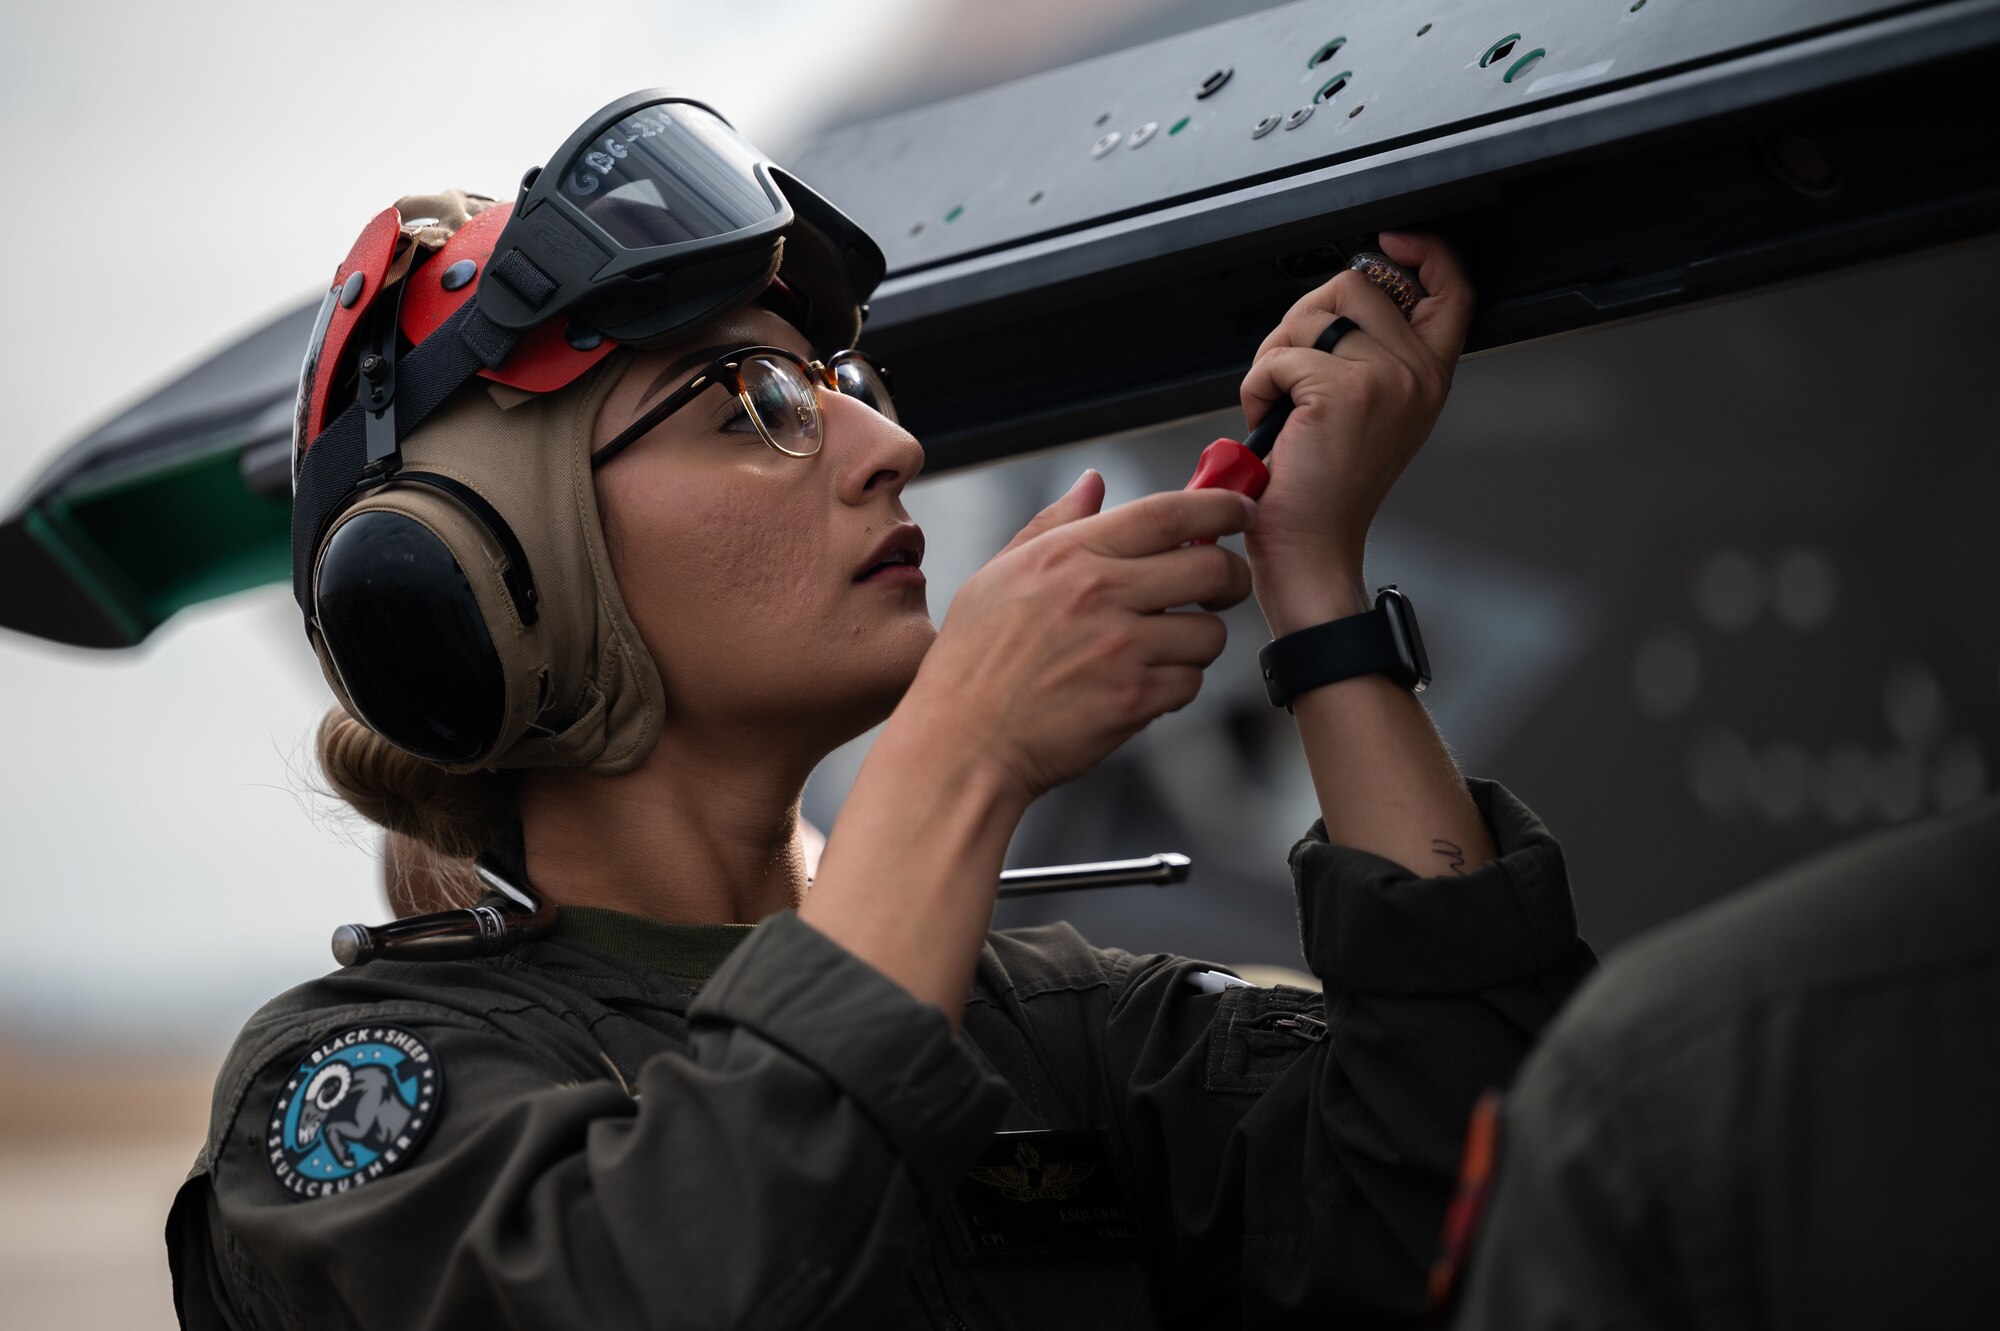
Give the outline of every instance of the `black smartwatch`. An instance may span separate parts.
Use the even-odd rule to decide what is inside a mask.
[[[1374,610],[1303,629],[1273,640],[1258,653],[1262,676],[1271,704],[1291,709],[1291,701],[1303,692],[1355,676],[1382,671],[1415,692],[1422,692],[1431,681],[1429,662],[1410,600],[1392,584],[1379,589]]]

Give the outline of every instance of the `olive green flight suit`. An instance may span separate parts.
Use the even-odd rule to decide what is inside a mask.
[[[1329,844],[1317,824],[1291,851],[1306,958],[1326,992],[1226,984],[1202,962],[1092,947],[1063,924],[989,934],[959,1034],[942,1015],[787,911],[752,926],[673,927],[601,911],[565,910],[556,935],[489,959],[445,963],[375,962],[306,983],[268,1004],[245,1027],[220,1070],[209,1137],[167,1223],[177,1308],[187,1328],[1015,1328],[1389,1324],[1417,1315],[1472,1100],[1509,1080],[1531,1041],[1594,961],[1578,937],[1559,847],[1533,815],[1496,784],[1469,782],[1502,854],[1464,877],[1421,879],[1381,857]],[[342,1031],[422,1049],[423,1098],[407,1107],[360,1099],[361,1068],[314,1098],[339,1102],[348,1143],[371,1139],[382,1152],[364,1184],[326,1194],[279,1169],[301,1079]]]

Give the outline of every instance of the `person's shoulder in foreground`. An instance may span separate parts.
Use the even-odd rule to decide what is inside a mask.
[[[1991,1032],[2000,1021],[2000,799],[1949,817],[1876,835],[1804,862],[1615,954],[1550,1030],[1505,1104],[1492,1199],[1464,1279],[1458,1327],[1889,1326],[1915,1313],[1948,1325],[1990,1310],[1991,1296],[1977,1287],[2000,1183],[2000,1137],[1990,1124],[2000,1085]]]

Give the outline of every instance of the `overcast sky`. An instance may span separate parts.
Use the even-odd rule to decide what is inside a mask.
[[[217,347],[322,287],[364,222],[400,194],[459,185],[503,196],[592,109],[632,89],[665,84],[710,100],[753,140],[779,157],[911,28],[920,0],[876,0],[841,6],[772,0],[753,6],[602,0],[557,5],[496,0],[394,7],[203,0],[194,5],[71,0],[9,7],[0,32],[0,252],[8,256],[0,334],[0,502],[7,506],[64,445]],[[275,585],[179,615],[136,652],[76,654],[0,630],[0,693],[12,713],[0,727],[0,888],[10,943],[0,974],[0,1036],[223,1042],[265,996],[330,966],[326,937],[343,920],[380,918],[373,834],[309,794],[311,728],[328,701],[284,588]]]

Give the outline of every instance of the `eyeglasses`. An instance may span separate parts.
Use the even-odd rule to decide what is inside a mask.
[[[884,369],[865,353],[846,349],[824,361],[810,360],[785,348],[759,345],[734,349],[713,361],[592,454],[592,467],[600,467],[708,388],[720,384],[738,399],[765,444],[793,458],[816,455],[823,443],[823,427],[816,388],[823,386],[861,401],[891,421],[898,420]]]

